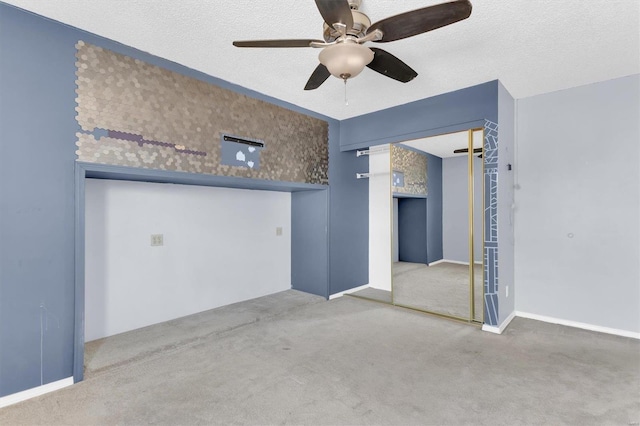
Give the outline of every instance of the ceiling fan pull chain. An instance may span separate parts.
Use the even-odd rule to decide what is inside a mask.
[[[347,78],[345,78],[344,81],[344,97],[345,105],[347,106],[349,105],[347,95]]]

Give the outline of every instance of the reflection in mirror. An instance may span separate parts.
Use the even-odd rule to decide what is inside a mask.
[[[391,234],[390,230],[391,216],[391,203],[390,146],[386,144],[370,148],[368,151],[369,159],[368,185],[369,189],[369,283],[367,288],[351,293],[349,295],[387,303],[392,303],[391,285],[392,273],[390,260],[391,256]]]
[[[392,147],[393,205],[393,300],[395,304],[457,318],[482,322],[483,290],[483,190],[482,129],[470,133],[466,131],[396,144]],[[473,167],[472,180],[469,174],[471,166],[468,155],[470,144],[473,149],[471,160]],[[473,249],[470,249],[470,223],[473,219]],[[475,283],[473,294],[470,287]]]

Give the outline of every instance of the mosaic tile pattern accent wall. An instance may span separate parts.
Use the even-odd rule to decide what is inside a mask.
[[[92,45],[79,41],[76,46],[77,121],[81,129],[77,134],[77,160],[114,165],[315,184],[328,184],[328,122],[259,100]],[[259,167],[224,165],[221,160],[221,134],[229,134],[254,140],[262,140],[266,145],[259,152]]]
[[[393,186],[393,192],[398,193],[402,193],[414,195],[427,195],[427,158],[424,154],[395,145],[391,145],[391,167],[393,172],[398,172],[403,173],[403,186]]]
[[[489,325],[498,326],[498,199],[498,124],[485,119],[484,132],[484,149],[483,153],[484,161],[485,212],[484,217],[485,222],[484,261],[484,271],[485,315],[484,322]]]

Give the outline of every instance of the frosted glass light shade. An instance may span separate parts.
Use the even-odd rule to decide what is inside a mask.
[[[339,43],[325,48],[320,52],[319,57],[320,62],[325,65],[331,74],[336,77],[343,79],[352,78],[358,75],[364,68],[368,64],[373,60],[374,54],[370,49],[357,43]]]

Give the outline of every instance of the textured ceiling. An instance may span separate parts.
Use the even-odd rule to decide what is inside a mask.
[[[411,147],[436,156],[442,158],[446,158],[462,156],[467,156],[467,153],[459,153],[455,154],[454,150],[468,147],[468,131],[462,131],[413,140],[401,142],[402,145]],[[473,148],[483,148],[483,131],[473,131]]]
[[[348,83],[349,106],[344,104],[344,84],[333,76],[317,90],[304,92],[303,87],[317,64],[318,49],[240,49],[232,46],[232,40],[287,38],[322,38],[322,20],[312,0],[179,0],[9,0],[5,2],[137,48],[242,86],[338,119],[348,118],[500,78],[515,99],[638,73],[640,73],[640,2],[636,0],[472,0],[473,11],[469,19],[416,37],[378,45],[404,61],[418,72],[418,78],[403,85],[368,69]],[[437,0],[364,0],[361,8],[374,22],[389,16],[441,2]]]

